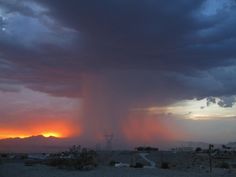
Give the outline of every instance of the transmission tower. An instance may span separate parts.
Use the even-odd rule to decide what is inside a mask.
[[[113,133],[109,134],[104,134],[104,136],[106,143],[106,150],[111,151],[112,149],[112,141],[114,137]]]

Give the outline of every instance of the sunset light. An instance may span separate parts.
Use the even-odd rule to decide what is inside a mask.
[[[24,138],[32,136],[36,136],[41,135],[45,137],[55,137],[62,138],[74,136],[79,136],[81,133],[81,129],[78,125],[74,126],[71,122],[67,121],[59,121],[55,122],[49,121],[41,121],[41,125],[39,122],[33,122],[35,123],[28,122],[27,128],[16,127],[14,126],[8,128],[0,125],[0,139],[9,138],[16,138],[16,137],[20,138]]]
[[[11,138],[26,138],[28,137],[41,135],[45,137],[58,137],[56,138],[66,137],[66,135],[61,134],[63,133],[53,132],[45,132],[29,133],[31,132],[27,133],[22,131],[8,130],[0,130],[0,139]]]
[[[57,138],[62,137],[64,136],[59,133],[55,132],[46,132],[41,134],[45,137],[59,137]]]
[[[16,134],[7,134],[1,133],[0,135],[0,139],[11,138],[26,138],[30,136],[30,135]]]
[[[229,177],[236,176],[236,31],[236,0],[83,0],[0,0],[0,177],[49,177],[64,176],[124,177],[171,176],[177,177],[188,176],[195,177],[222,176]]]

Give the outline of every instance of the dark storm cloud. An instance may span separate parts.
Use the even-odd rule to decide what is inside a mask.
[[[34,16],[35,14],[35,12],[31,9],[33,8],[29,6],[24,2],[28,2],[24,0],[17,1],[15,0],[10,0],[8,1],[4,0],[0,0],[1,8],[8,13],[16,12],[20,12],[25,15]]]
[[[65,3],[65,1],[44,1],[51,8],[51,15],[60,20],[66,25],[79,31],[84,35],[84,50],[86,62],[89,66],[102,69],[107,68],[135,69],[139,68],[146,69],[169,69],[183,72],[184,70],[201,69],[206,69],[215,66],[229,64],[235,55],[234,51],[235,41],[231,36],[235,36],[235,14],[233,8],[229,13],[222,10],[221,14],[211,17],[207,17],[203,15],[199,15],[204,1],[178,1],[174,2],[166,1],[96,1],[91,0],[87,1],[70,1],[70,3]]]
[[[105,78],[105,82],[109,82],[109,90],[119,97],[140,101],[145,99],[144,103],[168,103],[181,99],[202,98],[210,96],[220,96],[236,94],[236,83],[233,76],[236,71],[230,67],[235,65],[236,34],[235,5],[233,1],[229,8],[221,8],[216,15],[203,15],[204,0],[157,1],[125,0],[115,1],[105,0],[101,1],[89,0],[84,1],[76,0],[65,1],[61,0],[37,0],[33,5],[27,1],[21,1],[17,3],[13,1],[2,1],[5,8],[12,9],[8,12],[18,13],[38,21],[37,25],[33,24],[33,28],[28,29],[28,40],[22,35],[14,40],[1,34],[0,50],[0,56],[3,60],[11,63],[8,68],[4,68],[0,73],[1,78],[20,82],[28,87],[60,96],[81,96],[81,88],[87,74],[98,75]],[[42,18],[47,19],[62,30],[56,30],[46,23],[42,23]],[[39,11],[44,12],[42,16],[36,15]],[[15,30],[12,34],[16,34],[19,30]],[[14,71],[17,75],[10,75]]]
[[[113,132],[117,138],[124,139],[125,135],[124,129],[127,119],[131,124],[138,118],[138,124],[159,124],[165,116],[161,115],[150,117],[147,112],[140,114],[133,111],[139,109],[159,106],[163,107],[182,100],[195,98],[200,99],[208,97],[208,104],[213,103],[223,107],[231,107],[235,104],[236,86],[235,76],[236,72],[236,10],[235,2],[230,0],[228,4],[217,6],[214,2],[206,7],[206,0],[180,0],[176,1],[160,0],[71,0],[20,0],[0,0],[0,16],[6,18],[6,30],[0,32],[0,91],[21,92],[25,87],[55,96],[75,98],[81,98],[81,114],[79,123],[84,130],[84,139],[93,141],[95,136],[103,136],[103,132]],[[164,119],[174,128],[179,128],[172,125],[171,121]],[[31,92],[26,88],[26,98]],[[154,138],[158,137],[160,132],[155,132]],[[216,8],[216,12],[212,11],[212,6]]]
[[[235,105],[236,99],[235,97],[223,97],[218,103],[219,106],[224,107],[233,107],[234,103]]]

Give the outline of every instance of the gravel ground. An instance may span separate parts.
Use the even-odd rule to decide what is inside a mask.
[[[42,165],[26,166],[22,163],[5,163],[0,165],[0,177],[210,177],[210,173],[198,173],[182,171],[167,170],[159,169],[160,168],[152,169],[143,169],[123,168],[117,168],[105,166],[100,166],[94,170],[90,171],[74,171],[64,170],[58,169],[54,167],[50,167]],[[220,170],[215,170],[211,177],[235,177],[236,173],[234,172],[229,173],[228,171]]]

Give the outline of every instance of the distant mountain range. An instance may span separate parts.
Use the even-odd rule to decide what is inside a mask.
[[[200,142],[188,141],[176,141],[178,142],[174,142],[173,145],[173,146],[180,147],[194,147],[192,148],[200,147],[206,149],[204,148],[208,148],[209,144],[209,143],[204,142]]]
[[[45,152],[51,152],[62,151],[67,149],[73,145],[73,143],[70,139],[64,138],[49,137],[45,137],[41,135],[37,135],[39,136],[33,136],[25,138],[9,138],[0,140],[0,152],[13,152],[17,153],[17,152],[21,153],[28,152],[26,153]]]
[[[203,142],[186,141],[179,141],[174,143],[173,142],[172,146],[174,145],[178,147],[200,147],[206,149],[209,147],[209,143]],[[224,144],[225,145],[231,147],[236,147],[236,142],[231,142]],[[214,146],[214,148],[221,148],[223,144],[213,144]]]
[[[232,147],[236,147],[236,142],[230,142],[226,145]]]
[[[71,146],[75,145],[79,145],[78,138],[59,138],[51,136],[52,137],[45,137],[41,135],[37,135],[39,136],[33,136],[25,138],[15,138],[1,139],[0,142],[0,154],[1,152],[14,153],[25,153],[54,152],[58,152],[68,150]],[[168,149],[178,147],[194,147],[192,148],[200,147],[205,149],[209,147],[209,143],[202,142],[186,141],[176,141],[174,142],[167,143],[165,148],[160,148],[163,149]],[[227,144],[224,144],[232,147],[236,147],[236,142],[231,142]],[[223,145],[221,144],[214,144],[215,148],[219,148]],[[160,146],[156,145],[158,146],[156,147],[162,147]],[[83,145],[85,144],[80,144]],[[114,148],[115,150],[115,145]]]

